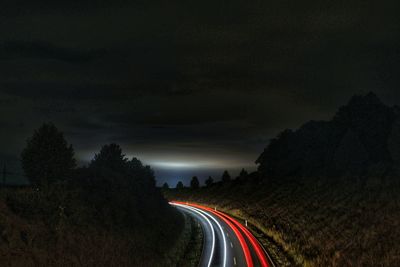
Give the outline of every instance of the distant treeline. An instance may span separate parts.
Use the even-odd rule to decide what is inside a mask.
[[[215,184],[222,184],[250,177],[254,180],[267,180],[271,182],[284,183],[294,181],[300,181],[304,178],[340,179],[340,177],[351,177],[354,182],[366,183],[368,176],[377,179],[394,176],[400,174],[400,106],[390,107],[382,103],[373,92],[363,96],[357,95],[351,98],[348,104],[341,107],[330,121],[309,121],[296,130],[287,129],[281,132],[277,137],[273,138],[256,161],[258,168],[257,172],[249,174],[243,169],[237,179],[232,179],[226,170],[216,183],[211,176],[205,181],[206,187]],[[191,180],[190,187],[195,189],[199,187],[198,179],[195,175]],[[178,181],[177,188],[184,188],[183,183]],[[168,184],[164,184],[164,188],[169,188]]]
[[[210,187],[217,184],[223,184],[228,183],[232,181],[240,181],[248,177],[249,175],[247,171],[243,168],[240,172],[238,176],[232,178],[228,171],[226,169],[221,175],[220,179],[216,180],[211,176],[208,177],[204,182],[204,186],[206,187]],[[201,187],[202,186],[197,176],[193,176],[190,181],[190,186],[188,186],[192,189],[197,189]],[[177,189],[181,189],[185,188],[185,187],[182,181],[178,181],[178,182],[175,187]],[[169,184],[165,182],[161,188],[165,190],[170,189],[170,185]]]

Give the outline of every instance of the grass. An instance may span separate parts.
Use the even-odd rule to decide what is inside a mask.
[[[397,241],[400,240],[400,207],[399,184],[396,179],[389,179],[385,182],[356,184],[349,176],[348,181],[318,181],[283,183],[279,185],[271,184],[265,181],[258,184],[254,181],[234,182],[227,184],[218,184],[211,187],[194,190],[187,189],[166,191],[165,195],[170,199],[196,202],[212,206],[229,213],[239,218],[246,219],[255,227],[261,240],[270,252],[279,266],[398,266],[400,246]]]
[[[106,228],[92,216],[91,207],[84,206],[80,199],[75,196],[74,192],[56,191],[56,195],[50,192],[37,191],[31,188],[24,188],[20,189],[0,189],[0,258],[1,266],[126,266],[176,266],[184,255],[181,253],[182,243],[189,243],[190,238],[185,242],[185,230],[183,216],[172,208],[161,212],[167,212],[166,216],[157,217],[157,221],[149,221],[143,224],[135,224],[127,228]]]
[[[202,251],[203,245],[203,233],[201,228],[197,221],[190,217],[185,214],[186,222],[190,226],[190,230],[184,240],[187,240],[184,247],[182,247],[181,252],[183,252],[182,256],[176,266],[183,267],[194,267],[198,266]]]

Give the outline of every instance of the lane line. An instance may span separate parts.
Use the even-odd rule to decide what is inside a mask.
[[[202,213],[210,218],[217,224],[223,238],[224,249],[223,266],[226,267],[227,265],[227,242],[225,237],[223,228],[219,222],[210,214],[206,212],[203,210],[196,208],[192,206],[188,206]]]
[[[172,203],[170,202],[171,205],[179,206],[183,208],[185,208],[194,212],[199,215],[204,219],[206,220],[208,224],[211,229],[212,235],[212,245],[211,254],[208,262],[207,267],[210,267],[212,263],[213,258],[215,249],[215,235],[214,228],[211,223],[209,219],[200,212],[193,208],[186,205],[184,205],[176,203]]]
[[[219,211],[215,211],[207,207],[195,204],[191,204],[194,206],[197,206],[204,209],[204,210],[208,210],[211,212],[216,213],[230,221],[236,226],[241,229],[241,231],[245,234],[247,238],[250,242],[254,249],[260,262],[262,267],[268,267],[270,266],[267,259],[267,255],[270,258],[268,254],[267,254],[265,250],[258,241],[246,227],[245,227],[236,220],[227,215],[226,214]],[[273,266],[275,266],[273,262],[271,261]]]
[[[195,204],[189,204],[190,206],[199,208],[200,209],[205,210],[217,216],[225,222],[234,232],[237,237],[242,248],[244,253],[246,262],[248,267],[253,267],[254,265],[251,255],[250,250],[242,234],[239,230],[231,221],[227,219],[218,212],[211,209],[210,208]]]
[[[236,265],[237,264],[236,259],[236,257],[233,257],[234,265]]]
[[[230,242],[231,248],[233,248],[233,244],[234,243]]]
[[[265,253],[262,247],[258,241],[250,232],[250,231],[237,221],[229,216],[221,212],[217,211],[217,212],[232,222],[238,227],[242,230],[252,245],[256,252],[257,256],[260,261],[262,267],[269,267],[268,261]]]

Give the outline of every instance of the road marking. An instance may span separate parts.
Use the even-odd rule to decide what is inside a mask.
[[[246,242],[245,238],[233,221],[236,222],[235,220],[226,215],[222,213],[217,211],[213,211],[213,210],[204,206],[199,205],[195,204],[191,204],[191,206],[206,210],[215,215],[226,223],[233,231],[239,241],[244,253],[245,258],[247,266],[249,267],[253,267],[254,265],[253,261],[248,244]],[[244,230],[248,231],[247,229]]]
[[[228,238],[229,236],[228,232],[227,231],[226,234]]]
[[[218,228],[219,228],[223,238],[223,242],[224,246],[223,245],[224,250],[223,263],[223,267],[226,267],[227,265],[227,243],[224,232],[223,228],[219,222],[215,219],[213,215],[201,209],[193,207],[194,206],[187,206],[202,213],[207,216],[215,222],[218,226]]]
[[[216,212],[223,217],[227,218],[229,220],[235,225],[242,230],[254,248],[258,258],[259,258],[261,265],[261,266],[266,267],[270,266],[269,265],[266,257],[264,253],[263,252],[263,248],[256,238],[251,234],[249,230],[234,219],[220,212]]]
[[[231,246],[231,248],[233,248],[233,244],[234,243],[230,242]]]
[[[238,264],[236,262],[236,257],[233,257],[234,265]]]

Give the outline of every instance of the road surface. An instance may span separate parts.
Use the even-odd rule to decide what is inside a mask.
[[[206,267],[216,266],[225,267],[232,267],[230,266],[247,267],[259,266],[266,267],[275,267],[264,249],[252,234],[248,231],[246,227],[242,225],[237,221],[224,213],[211,209],[207,207],[189,203],[177,202],[169,202],[182,212],[196,219],[202,227],[204,235],[203,249],[199,267]]]

